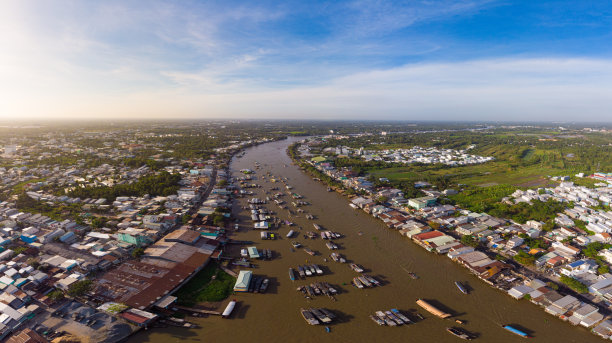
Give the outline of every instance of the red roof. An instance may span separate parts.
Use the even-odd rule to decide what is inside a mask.
[[[413,239],[421,240],[425,240],[442,236],[444,235],[443,233],[437,230],[432,230],[434,231],[431,231],[419,234],[413,236]]]
[[[144,324],[150,319],[148,318],[137,315],[133,313],[127,312],[125,312],[121,314],[122,317],[127,320],[138,324]]]

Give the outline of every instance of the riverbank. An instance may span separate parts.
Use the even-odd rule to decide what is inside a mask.
[[[532,270],[514,263],[506,275],[502,274],[506,268],[505,263],[495,261],[497,255],[487,250],[482,252],[471,249],[466,253],[478,253],[491,258],[492,263],[482,263],[483,257],[478,257],[478,264],[470,262],[474,257],[462,258],[466,252],[459,250],[469,248],[459,244],[445,248],[454,244],[451,239],[444,240],[442,249],[436,244],[432,245],[430,239],[438,237],[452,237],[458,244],[460,238],[454,232],[441,229],[443,223],[437,215],[433,217],[440,231],[429,228],[431,221],[422,220],[417,211],[405,212],[403,208],[381,204],[374,206],[358,206],[349,202],[353,208],[361,208],[371,216],[380,220],[390,229],[401,232],[417,245],[429,252],[436,252],[440,254],[448,254],[449,258],[468,270],[478,278],[497,290],[509,295],[510,288],[523,284],[521,278],[539,284],[538,277],[545,281],[549,280],[546,276],[537,274]],[[568,320],[575,310],[584,307],[591,311],[598,308],[596,304],[579,295],[575,295],[578,299],[572,296],[563,294],[559,295],[556,291],[545,286],[541,286],[538,290],[541,297],[527,297],[530,302],[546,309],[546,313],[553,314],[564,321]],[[327,178],[333,181],[323,182],[328,185],[343,181],[333,177],[333,168],[326,167],[325,173],[312,164],[301,160],[298,152],[300,143],[295,143],[288,148],[287,152],[294,162],[303,171],[309,172],[317,182]],[[591,332],[604,338],[608,338],[609,317],[595,313],[592,317],[598,319],[587,321],[590,325],[580,324],[586,327],[592,328]],[[416,223],[421,222],[427,229],[410,231],[406,229],[400,230],[404,223]],[[562,298],[567,302],[577,301],[580,306],[556,309],[557,301]],[[359,192],[370,199],[377,189],[366,192],[362,189],[353,189],[354,192]],[[572,324],[577,325],[584,322],[579,319],[572,318]],[[481,268],[486,264],[494,267]],[[453,214],[454,210],[449,212],[448,216]],[[342,185],[343,188],[352,188]],[[337,192],[343,194],[347,192]]]

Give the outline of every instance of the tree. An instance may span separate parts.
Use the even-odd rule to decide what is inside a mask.
[[[479,244],[479,242],[471,235],[463,235],[461,238],[461,243],[467,246],[470,246],[476,248]]]
[[[132,253],[132,257],[137,258],[138,258],[144,254],[144,248],[140,247],[133,249]]]
[[[92,227],[97,228],[103,228],[107,221],[108,220],[104,217],[94,217],[91,222]]]
[[[54,301],[58,301],[63,299],[64,297],[64,293],[61,291],[56,289],[56,290],[51,291],[47,296]]]
[[[187,224],[192,218],[193,217],[189,214],[184,214],[181,219],[182,223],[183,224]]]
[[[535,256],[529,254],[521,250],[513,257],[515,261],[523,265],[533,265],[535,261]]]
[[[87,279],[83,280],[77,281],[70,285],[67,294],[73,297],[81,296],[87,293],[91,289],[93,285],[93,281]]]

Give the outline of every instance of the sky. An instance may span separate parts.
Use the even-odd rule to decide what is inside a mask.
[[[0,120],[230,118],[269,119],[467,120],[506,121],[612,121],[612,2],[599,0],[569,1],[424,0],[404,1],[363,0],[349,1],[158,1],[154,0],[62,1],[4,0],[0,2]]]

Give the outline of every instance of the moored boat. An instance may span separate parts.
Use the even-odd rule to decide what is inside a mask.
[[[364,271],[363,268],[356,264],[355,263],[351,263],[350,265],[351,269],[352,269],[357,272],[360,273],[362,273]]]
[[[227,306],[223,312],[221,316],[223,318],[227,318],[230,316],[236,305],[236,301],[235,299],[231,301],[230,302]]]
[[[321,226],[317,225],[319,224],[313,223],[314,228],[319,231],[323,230],[322,229]]]
[[[448,330],[446,331],[462,339],[469,340],[473,339],[472,338],[471,336],[462,330],[457,328],[449,327],[445,329]]]
[[[316,272],[318,275],[322,275],[323,274],[323,270],[316,264],[311,265],[315,268]]]
[[[302,308],[300,310],[303,317],[309,325],[316,325],[320,324],[318,319],[309,311]]]
[[[385,311],[386,316],[388,317],[399,325],[403,325],[404,324],[403,320],[402,320],[396,316],[390,311]]]
[[[376,316],[372,315],[369,316],[371,320],[372,320],[377,324],[384,327],[385,323],[383,320]]]
[[[391,312],[394,314],[407,324],[412,323],[412,320],[411,320],[406,316],[399,311],[400,310],[395,309],[391,309]]]
[[[295,279],[295,273],[293,268],[289,268],[289,276],[290,280],[295,281],[296,277]]]

